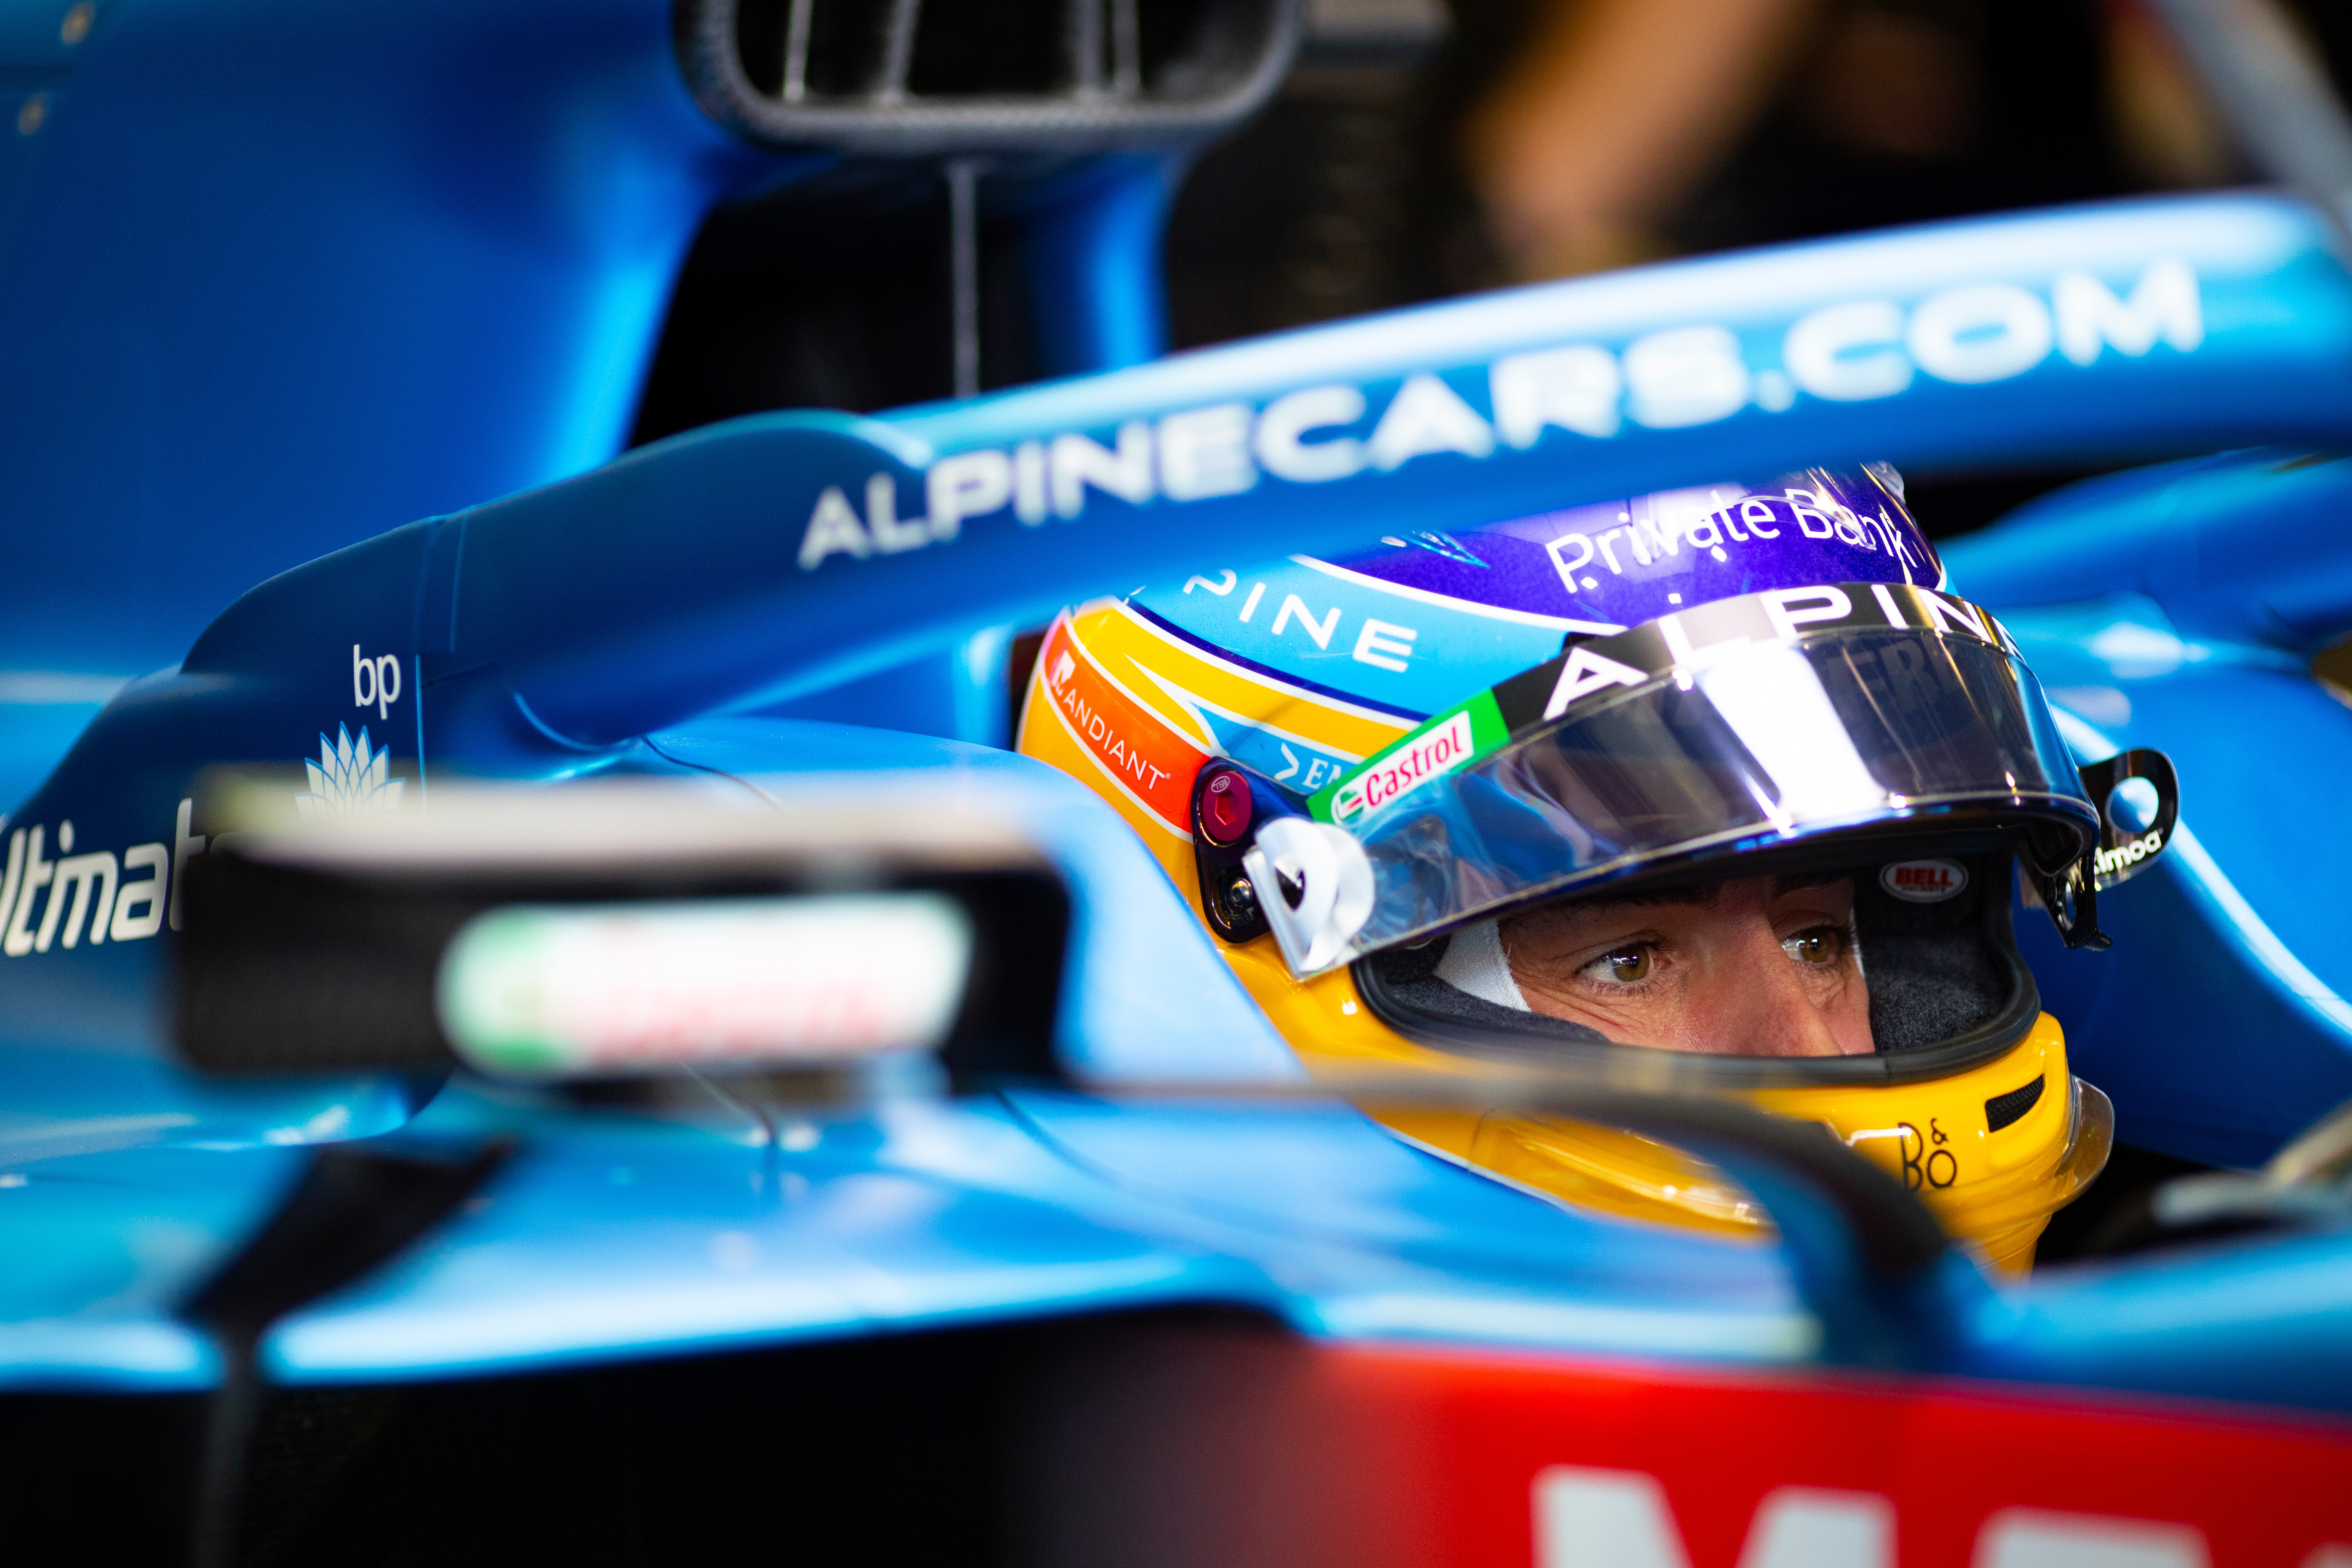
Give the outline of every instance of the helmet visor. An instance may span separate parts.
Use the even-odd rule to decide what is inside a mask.
[[[1840,830],[1949,816],[1958,808],[2055,822],[2078,854],[2098,821],[2034,680],[1995,621],[1976,607],[1928,589],[1852,584],[1748,595],[1584,644],[1436,719],[1314,798],[1313,814],[1348,832],[1370,865],[1370,911],[1344,945],[1326,940],[1327,967],[1482,917],[1708,851],[1764,849]]]

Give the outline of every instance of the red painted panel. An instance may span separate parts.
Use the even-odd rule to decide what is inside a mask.
[[[1543,1468],[1562,1464],[1650,1474],[1660,1480],[1694,1568],[1737,1568],[1758,1503],[1782,1485],[1879,1494],[1892,1502],[1901,1568],[1970,1568],[1984,1524],[2005,1507],[2190,1524],[2203,1535],[2215,1568],[2297,1568],[2323,1543],[2352,1542],[2352,1426],[2117,1398],[2065,1397],[1967,1383],[1745,1374],[1394,1350],[1321,1349],[1312,1390],[1335,1436],[1376,1426],[1415,1436],[1410,1465],[1385,1491],[1429,1515],[1414,1531],[1435,1550],[1426,1563],[1533,1563],[1532,1487]]]
[[[1456,1351],[1317,1345],[1268,1331],[1154,1332],[1066,1366],[1042,1393],[1032,1561],[1159,1568],[2352,1568],[2352,1424],[2257,1409],[1945,1380],[1727,1370]],[[1539,1477],[1559,1474],[1549,1533],[1536,1523]],[[1815,1491],[1781,1497],[1759,1521],[1759,1506],[1784,1487]]]

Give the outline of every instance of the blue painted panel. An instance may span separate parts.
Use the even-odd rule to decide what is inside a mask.
[[[48,774],[109,700],[126,682],[122,677],[68,671],[19,669],[0,673],[0,813],[16,808]]]
[[[1403,1147],[1349,1111],[1310,1108],[1117,1107],[1059,1095],[1022,1095],[1014,1104],[782,1112],[782,1147],[715,1101],[700,1122],[555,1109],[453,1089],[416,1125],[435,1137],[521,1130],[530,1143],[469,1210],[387,1270],[290,1319],[268,1342],[271,1374],[288,1382],[395,1381],[774,1343],[919,1326],[1183,1301],[1250,1306],[1339,1339],[1429,1338],[1575,1352],[1775,1362],[1805,1356],[1811,1328],[1793,1308],[1778,1250],[1566,1212]],[[2109,1265],[2048,1271],[1996,1293],[1967,1324],[1955,1370],[2014,1380],[2352,1409],[2352,1241],[2330,1235],[2248,1241]],[[0,1227],[43,1252],[43,1268],[10,1279],[0,1300],[0,1382],[9,1386],[202,1387],[214,1374],[206,1347],[169,1321],[169,1310],[291,1177],[286,1154],[138,1151],[35,1163],[26,1184],[0,1186]]]
[[[19,523],[0,601],[0,669],[121,679],[173,661],[221,605],[268,575],[383,530],[592,468],[620,449],[680,258],[707,211],[728,195],[771,188],[834,161],[755,151],[707,121],[679,79],[667,0],[515,1],[319,7],[290,0],[161,0],[100,6],[93,27],[67,39],[63,0],[13,0],[0,10],[0,512]],[[1087,160],[1043,188],[1015,192],[1039,283],[1055,303],[1041,352],[1057,374],[1138,363],[1163,346],[1157,244],[1181,155]],[[64,750],[46,715],[14,712],[0,690],[0,805],[15,805]],[[951,707],[946,732],[985,739],[986,718]]]
[[[1488,408],[1488,364],[1514,352],[1582,344],[1640,352],[1595,381],[1534,378],[1557,395],[1526,406],[1570,413],[1577,425],[1543,427],[1552,486],[1512,484],[1489,472],[1474,499],[1499,517],[1689,482],[1691,475],[1779,471],[1835,450],[1882,451],[1899,464],[1977,454],[1996,437],[2009,458],[2169,445],[2174,433],[2260,440],[2336,429],[2339,414],[2316,392],[2347,374],[2321,346],[2347,328],[2347,279],[2298,206],[2270,197],[2167,198],[1931,226],[1672,263],[1459,300],[1188,353],[1136,372],[907,411],[894,421],[942,450],[1018,439],[1040,430],[1112,428],[1120,421],[1335,382],[1381,388],[1422,369],[1442,374],[1476,407]],[[2198,332],[2122,351],[2095,331],[2079,360],[2058,344],[2049,304],[2063,279],[2086,277],[2128,294],[2164,259],[2190,269],[2200,299]],[[1927,342],[1958,306],[2014,311],[2018,335],[1990,330],[1982,341],[2013,345],[2005,358],[1958,362]],[[1825,324],[1808,320],[1820,309],[1880,301],[1896,306],[1886,341],[1832,321],[1845,353],[1828,365],[1811,363]],[[1683,448],[1689,454],[1624,484],[1593,477],[1620,448]],[[1336,479],[1304,490],[1337,509],[1378,489]],[[2040,317],[2011,295],[1945,300],[1952,288],[2018,289],[2043,302]],[[1915,353],[1923,346],[1949,377],[1921,370]],[[1938,309],[1924,325],[1905,312],[1933,300]],[[1653,333],[1696,330],[1706,334],[1657,342]],[[1374,395],[1364,425],[1374,426],[1388,399]],[[1850,374],[1866,353],[1876,378]],[[1297,540],[1267,540],[1270,551],[1304,548]]]
[[[73,19],[74,0],[7,0],[0,5],[0,68],[11,72],[64,72],[92,47],[96,36],[120,7],[116,0],[91,7],[85,18]]]
[[[205,635],[183,668],[127,688],[10,827],[78,828],[77,854],[181,843],[175,808],[202,765],[228,758],[294,763],[363,727],[404,790],[463,772],[550,781],[611,767],[766,773],[797,763],[881,768],[890,747],[962,790],[988,770],[951,748],[800,727],[705,729],[700,715],[875,670],[1090,593],[1211,565],[1238,538],[1265,556],[1649,489],[1698,472],[1782,468],[1828,450],[1955,460],[2261,435],[2340,437],[2352,419],[2352,290],[2292,208],[2229,197],[2047,216],[1694,263],[1449,305],[884,420],[778,416],[680,438],[574,481],[370,541],[257,588]],[[285,1324],[269,1354],[285,1375],[399,1377],[1151,1300],[1253,1302],[1330,1334],[1423,1334],[1680,1354],[1802,1355],[1808,1343],[1774,1252],[1567,1215],[1412,1152],[1344,1113],[1142,1110],[1024,1100],[1019,1113],[901,1104],[845,1117],[789,1159],[733,1131],[495,1103],[457,1089],[418,1118],[430,1132],[522,1126],[532,1142],[490,1199],[386,1274]],[[2022,1298],[2047,1331],[1988,1319],[1983,1361],[2026,1377],[2152,1379],[2161,1330],[2177,1352],[2258,1321],[2245,1280],[2306,1256],[2287,1247],[2243,1266],[2190,1260],[2174,1299],[2206,1317],[2162,1319],[2138,1361],[2063,1329],[2063,1291]],[[138,1008],[170,939],[160,932],[0,960],[0,1018],[73,1018],[123,1062],[154,1040]],[[94,1251],[61,1250],[26,1308],[46,1324],[87,1316],[86,1375],[190,1378],[200,1359],[162,1327],[163,1276],[120,1317],[99,1323],[112,1238],[101,1218]],[[1285,390],[1344,382],[1367,391],[1366,446],[1396,460],[1327,482],[1284,477],[1260,411]],[[2069,354],[2052,303],[2087,273],[2120,301],[2171,260],[2199,279],[2199,332]],[[1085,889],[1111,974],[1083,1005],[1166,992],[1167,964],[1213,963],[1172,895],[1131,909]],[[1511,355],[1567,348],[1619,379],[1607,398],[1549,382],[1531,429]],[[1022,521],[1021,474],[1057,446],[1093,475],[1056,521]],[[1108,1058],[1164,1067],[1183,1042],[1165,1017],[1081,1019]],[[1423,373],[1440,378],[1465,417],[1381,437],[1392,390]],[[2335,1254],[2318,1249],[2295,1299],[2271,1286],[2290,1339],[2335,1312]],[[1855,340],[1823,356],[1820,314],[1876,300],[1906,323],[1901,342]],[[1074,862],[1108,856],[1115,825],[1097,808],[1053,839]],[[1964,344],[1952,329],[1955,292],[2008,315]],[[829,490],[833,529],[857,550],[803,557]],[[318,1110],[382,1103],[391,1086],[343,1084]],[[1181,916],[1192,945],[1129,963]],[[197,1228],[215,1247],[246,1222],[224,1210]],[[354,659],[391,661],[363,698]],[[2333,1365],[2308,1373],[2313,1397],[2336,1397]],[[268,1138],[257,1110],[223,1142]],[[148,1150],[73,1155],[95,1171]],[[71,1358],[54,1333],[27,1357]],[[2053,334],[2029,362],[2033,319]]]
[[[677,261],[710,203],[750,176],[782,166],[724,135],[690,102],[674,61],[667,5],[654,0],[512,0],[321,6],[293,0],[154,0],[109,10],[35,135],[2,137],[13,163],[0,244],[0,510],[17,523],[0,612],[0,667],[135,673],[177,658],[211,614],[262,577],[389,527],[593,466],[619,448]]]
[[[2206,1163],[2250,1167],[2352,1093],[2352,960],[2335,889],[2352,875],[2352,847],[2329,828],[2328,782],[2352,773],[2352,712],[2309,677],[2309,654],[2352,621],[2352,546],[2340,523],[2352,487],[2347,464],[2272,452],[2231,455],[2113,477],[2058,492],[1945,552],[1957,587],[1996,608],[2048,689],[2078,755],[2087,762],[2130,745],[2165,749],[2179,768],[2183,814],[2169,853],[2146,875],[2101,897],[2101,923],[2116,940],[2108,953],[2065,952],[2038,916],[2020,920],[2021,939],[2052,1011],[2065,1026],[2075,1068],[2114,1097],[2123,1141]]]
[[[315,1076],[231,1082],[205,1079],[132,1052],[124,1040],[96,1050],[10,1041],[0,1052],[0,1165],[146,1146],[221,1149],[252,1145],[283,1148],[381,1134],[401,1125],[433,1091],[433,1083],[346,1076]]]
[[[1778,1248],[1573,1210],[1406,1145],[1349,1110],[1112,1105],[1058,1095],[1024,1094],[1013,1100],[1024,1121],[1067,1157],[1132,1196],[1207,1228],[1228,1248],[1264,1260],[1274,1280],[1291,1292],[1287,1313],[1303,1325],[1341,1338],[1436,1338],[1723,1359],[1779,1361],[1811,1353],[1818,1331],[1797,1305]]]
[[[146,1149],[30,1160],[0,1154],[0,1231],[10,1263],[0,1274],[0,1387],[152,1391],[208,1386],[217,1375],[216,1358],[204,1337],[170,1316],[184,1295],[266,1218],[299,1171],[299,1151],[265,1147],[233,1153],[201,1149]]]
[[[2345,1032],[2294,995],[2240,932],[2196,891],[2177,844],[2172,856],[2147,874],[2100,897],[2100,924],[2116,941],[2109,952],[2068,952],[2060,945],[2040,911],[2019,910],[2020,948],[2042,986],[2043,1005],[2065,1028],[2072,1068],[2112,1096],[2120,1142],[2213,1164],[2252,1168],[2352,1092],[2352,1049]]]
[[[2108,1264],[2039,1272],[2027,1285],[1990,1302],[1976,1325],[1969,1369],[1995,1377],[2344,1411],[2352,1405],[2352,1243],[2341,1233],[2213,1244]]]
[[[2093,760],[2130,745],[2156,745],[2173,755],[2181,781],[2183,808],[2169,852],[2147,873],[2100,897],[2100,923],[2116,941],[2108,952],[2064,952],[2040,916],[2020,920],[2021,945],[2042,986],[2044,1005],[2066,1028],[2074,1068],[2112,1094],[2123,1141],[2215,1164],[2253,1166],[2352,1093],[2352,965],[2332,884],[2352,872],[2352,852],[2311,817],[2311,781],[2352,764],[2352,715],[2304,676],[2219,662],[2179,674],[2106,687],[2128,706],[2128,721],[2092,729],[2069,714],[2061,720],[2080,758]]]
[[[2302,659],[2352,629],[2352,551],[2345,547],[2343,520],[2352,502],[2352,463],[2291,449],[2228,454],[2122,474],[2063,489],[2021,509],[1990,529],[1956,542],[1945,553],[1957,588],[2000,606],[2055,605],[2125,593],[2141,594],[2159,605],[2181,637],[2221,645],[2284,650]]]
[[[1161,245],[1167,216],[1183,172],[1183,158],[1157,153],[1121,155],[1101,160],[1032,195],[1024,258],[1041,369],[1047,375],[1066,375],[1141,364],[1166,353],[1166,319]]]
[[[1572,1214],[1407,1149],[1350,1110],[1321,1108],[1109,1107],[1060,1097],[1022,1096],[1016,1115],[983,1103],[787,1115],[787,1148],[775,1151],[638,1117],[535,1112],[532,1142],[471,1210],[382,1274],[286,1321],[265,1352],[274,1374],[292,1382],[404,1378],[764,1343],[904,1327],[1182,1301],[1259,1307],[1307,1328],[1351,1336],[1408,1336],[1780,1361],[1806,1352],[1812,1333],[1771,1250]],[[417,1121],[419,1132],[500,1124],[515,1113],[454,1092]]]
[[[1256,1307],[1315,1331],[1778,1361],[1806,1353],[1812,1335],[1773,1250],[1576,1214],[1409,1149],[1345,1107],[1110,1106],[1069,1095],[1020,1095],[1015,1105],[923,1103],[777,1111],[774,1133],[718,1100],[658,1118],[475,1091],[460,1082],[425,1110],[404,1138],[520,1134],[524,1146],[475,1204],[391,1268],[290,1319],[268,1342],[271,1375],[292,1382],[419,1378],[723,1348],[980,1320],[1175,1302]],[[169,1314],[267,1211],[295,1173],[290,1153],[139,1150],[22,1162],[0,1186],[0,1230],[42,1260],[0,1285],[0,1386],[201,1387],[215,1374],[209,1350]]]
[[[1008,659],[1015,627],[987,627],[951,647],[760,710],[778,718],[875,726],[983,745],[1010,746],[1013,698],[1008,689]]]
[[[718,1348],[1092,1308],[1264,1296],[1249,1265],[1104,1223],[1067,1184],[1037,1195],[1008,1189],[1040,1156],[986,1118],[955,1110],[814,1114],[793,1136],[810,1147],[793,1153],[751,1146],[749,1132],[667,1126],[641,1116],[519,1115],[453,1095],[420,1120],[419,1130],[520,1124],[533,1136],[475,1206],[382,1274],[289,1320],[271,1335],[264,1352],[273,1376],[293,1382],[424,1376]]]

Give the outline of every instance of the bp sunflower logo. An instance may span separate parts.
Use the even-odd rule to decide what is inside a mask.
[[[371,748],[368,728],[362,726],[355,742],[347,726],[339,723],[337,738],[331,742],[321,732],[319,761],[304,761],[310,790],[294,797],[299,811],[305,818],[398,809],[405,781],[389,777],[389,751]]]

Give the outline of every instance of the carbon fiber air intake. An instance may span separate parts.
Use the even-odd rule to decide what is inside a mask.
[[[679,0],[674,17],[682,68],[704,110],[749,140],[781,148],[827,149],[867,157],[923,158],[985,153],[1074,153],[1193,142],[1236,124],[1271,96],[1289,68],[1302,34],[1302,0],[1027,0],[925,6],[921,0]]]

